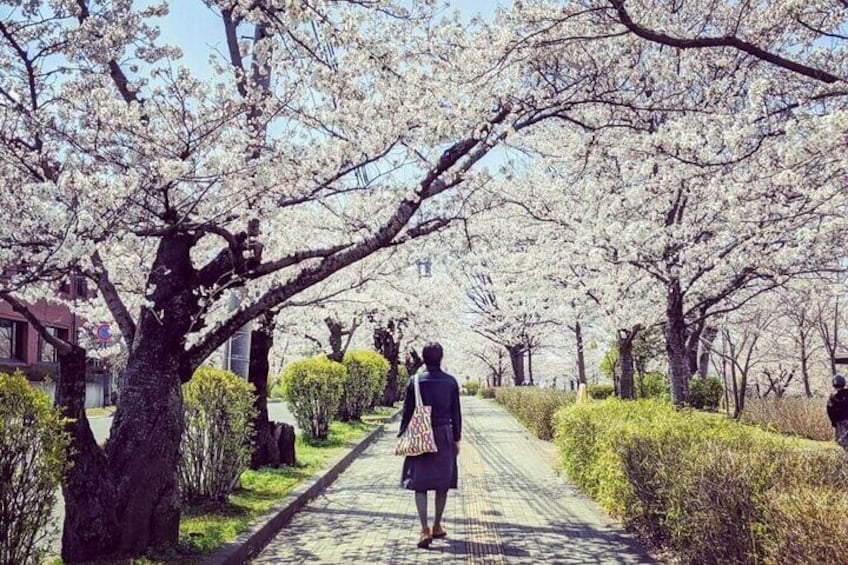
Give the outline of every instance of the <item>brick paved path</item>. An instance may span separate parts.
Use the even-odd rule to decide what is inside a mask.
[[[254,562],[258,564],[297,563],[458,563],[573,564],[592,563],[629,564],[653,562],[621,528],[610,521],[598,507],[552,470],[556,455],[552,445],[533,438],[518,422],[494,403],[471,397],[463,397],[465,427],[460,463],[460,488],[449,495],[445,524],[450,536],[445,540],[436,540],[428,551],[415,548],[419,529],[413,494],[398,487],[401,459],[391,454],[395,433],[387,433],[362,455],[324,494],[305,507]],[[428,507],[432,517],[434,503],[431,496]]]

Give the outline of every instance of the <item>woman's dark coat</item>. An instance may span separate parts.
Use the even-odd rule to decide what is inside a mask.
[[[457,488],[458,478],[455,443],[462,439],[462,422],[459,393],[459,387],[455,378],[437,368],[428,368],[419,375],[419,383],[423,404],[431,407],[433,430],[438,452],[405,458],[402,475],[402,487],[417,491],[444,491],[450,488]],[[413,379],[411,377],[407,385],[399,436],[404,432],[409,423],[415,408],[415,395]]]

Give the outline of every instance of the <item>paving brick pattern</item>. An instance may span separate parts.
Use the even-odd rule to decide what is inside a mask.
[[[434,541],[429,550],[417,550],[418,524],[413,494],[399,487],[401,459],[393,455],[394,434],[387,433],[362,455],[320,497],[308,504],[253,562],[259,564],[308,563],[430,563],[530,564],[543,563],[570,564],[631,564],[655,562],[618,525],[610,521],[600,509],[554,470],[555,451],[552,445],[533,438],[519,423],[492,402],[463,396],[465,427],[460,462],[460,489],[449,493],[444,524],[450,537]],[[432,517],[434,503],[431,494],[429,511]]]

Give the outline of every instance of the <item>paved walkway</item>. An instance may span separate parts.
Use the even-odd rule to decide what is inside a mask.
[[[258,564],[298,563],[487,563],[630,564],[654,562],[619,526],[611,522],[599,508],[554,471],[555,452],[552,445],[533,438],[517,421],[495,404],[472,397],[463,397],[465,427],[460,462],[460,488],[449,495],[445,524],[449,538],[435,541],[428,551],[417,549],[418,525],[412,493],[398,488],[401,459],[393,455],[394,434],[387,433],[357,460],[323,494],[304,508],[254,562]],[[432,516],[434,502],[431,494],[429,509]]]

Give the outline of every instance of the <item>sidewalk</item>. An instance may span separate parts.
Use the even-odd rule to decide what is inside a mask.
[[[393,455],[394,434],[388,433],[358,459],[319,498],[308,504],[255,560],[257,564],[292,563],[492,563],[526,564],[545,563],[579,564],[590,563],[629,564],[653,562],[621,527],[611,522],[599,508],[554,471],[555,450],[551,444],[536,439],[500,407],[475,397],[463,397],[465,427],[460,464],[460,489],[449,494],[445,525],[449,533],[448,540],[435,540],[429,551],[415,549],[419,529],[412,493],[398,488],[401,459]],[[434,512],[431,494],[430,515]]]

